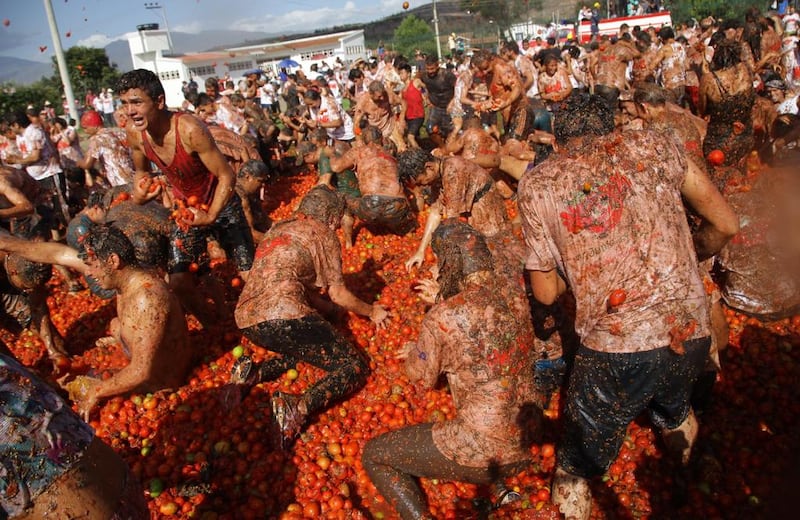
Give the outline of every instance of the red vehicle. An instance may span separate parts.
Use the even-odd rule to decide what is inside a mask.
[[[659,12],[635,16],[630,16],[601,19],[599,23],[599,36],[607,35],[611,36],[619,34],[619,29],[622,24],[626,24],[632,29],[637,26],[644,30],[650,27],[654,27],[659,28],[666,25],[671,27],[672,23],[671,15],[669,11],[659,11]],[[591,39],[591,23],[587,20],[583,20],[578,26],[578,41],[582,44],[588,43]]]

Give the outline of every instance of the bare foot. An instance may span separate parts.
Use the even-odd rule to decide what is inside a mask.
[[[591,512],[591,491],[586,479],[568,473],[560,468],[558,468],[555,473],[553,481],[551,494],[553,503],[558,505],[560,512],[565,515],[565,520],[588,520]]]
[[[692,409],[683,423],[676,428],[671,430],[664,430],[662,434],[665,444],[669,452],[684,466],[688,465],[691,454],[691,450],[698,433],[699,425]]]

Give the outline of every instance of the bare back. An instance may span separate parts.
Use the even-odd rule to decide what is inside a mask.
[[[168,288],[165,282],[154,272],[137,269],[132,269],[128,282],[123,289],[119,291],[117,299],[117,311],[119,319],[119,338],[131,355],[131,369],[138,370],[137,363],[142,358],[149,357],[150,374],[140,386],[142,391],[154,391],[166,388],[173,388],[184,384],[190,367],[191,355],[187,341],[187,326],[183,311],[176,297]]]
[[[352,156],[359,185],[359,189],[363,195],[377,195],[391,197],[403,197],[403,192],[398,177],[397,164],[396,160],[379,146],[374,144],[370,144],[351,149],[347,154]]]

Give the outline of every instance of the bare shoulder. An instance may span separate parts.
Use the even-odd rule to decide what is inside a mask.
[[[205,123],[195,116],[190,114],[185,114],[180,117],[180,123],[178,126],[178,131],[185,146],[188,142],[189,151],[196,151],[204,149],[214,140],[208,127]]]
[[[132,278],[134,283],[128,296],[129,301],[138,305],[166,304],[170,300],[171,294],[166,282],[155,273],[145,270],[137,270]]]

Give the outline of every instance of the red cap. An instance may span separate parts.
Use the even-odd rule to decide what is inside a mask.
[[[104,127],[102,118],[98,112],[93,110],[89,110],[84,113],[81,117],[80,121],[81,127]]]

